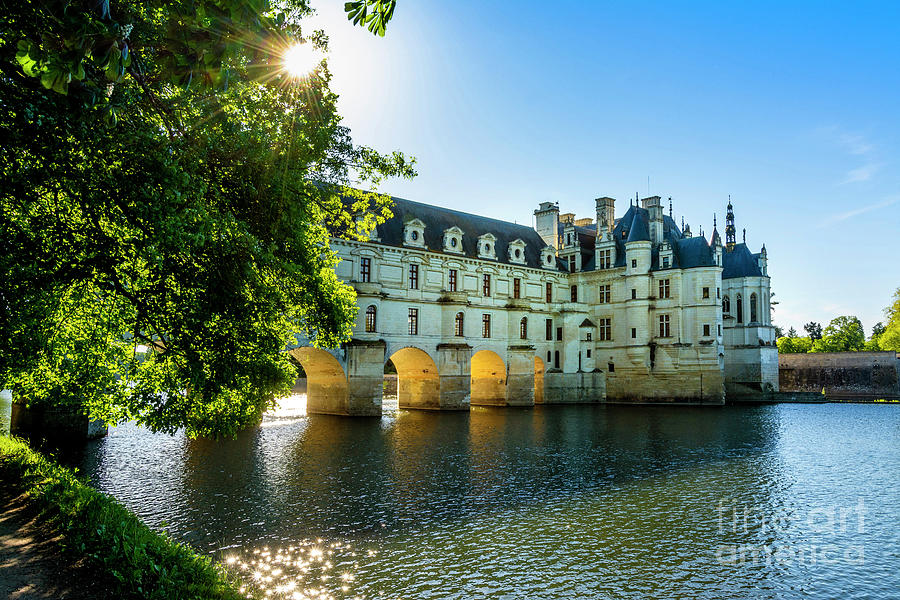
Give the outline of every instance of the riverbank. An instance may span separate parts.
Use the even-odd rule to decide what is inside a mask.
[[[153,531],[116,501],[80,482],[72,472],[52,462],[20,440],[0,435],[0,480],[2,487],[3,518],[0,522],[0,578],[4,582],[0,594],[5,591],[10,598],[109,598],[237,600],[244,597],[222,569],[189,548]]]

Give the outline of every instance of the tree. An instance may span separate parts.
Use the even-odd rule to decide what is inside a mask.
[[[783,337],[776,340],[776,343],[779,353],[785,354],[796,353],[806,353],[811,351],[812,347],[812,342],[809,337],[795,337]]]
[[[900,287],[893,293],[893,300],[891,305],[885,308],[886,323],[883,332],[878,339],[880,349],[891,351],[900,352]]]
[[[781,327],[777,325],[774,326],[775,331],[775,335],[776,339],[781,338],[779,337],[784,337],[784,333]]]
[[[812,321],[804,325],[804,329],[807,333],[811,340],[814,341],[821,339],[823,333],[821,324]]]
[[[825,329],[821,338],[813,342],[813,352],[842,352],[862,350],[865,344],[865,336],[863,326],[856,316],[839,316],[832,320]]]
[[[797,332],[793,326],[791,327],[790,327],[787,333],[787,337],[794,338],[798,337]]]
[[[25,0],[6,5],[0,20],[0,230],[0,344],[0,383],[29,404],[76,404],[112,424],[131,419],[154,430],[170,432],[185,426],[189,435],[225,436],[259,420],[262,412],[288,390],[297,372],[283,350],[301,334],[320,346],[334,346],[348,337],[356,312],[354,291],[336,277],[329,235],[362,236],[389,213],[388,198],[349,187],[375,187],[384,176],[414,176],[413,164],[400,153],[384,155],[353,143],[337,112],[326,61],[303,77],[290,76],[282,57],[295,44],[327,50],[324,33],[302,31],[303,18],[311,13],[306,0],[222,0],[71,3],[63,0]]]

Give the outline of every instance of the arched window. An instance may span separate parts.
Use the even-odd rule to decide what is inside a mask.
[[[757,301],[757,295],[753,292],[750,297],[750,322],[758,322]]]
[[[736,298],[736,302],[737,322],[739,323],[743,323],[743,308],[742,297],[739,293]]]
[[[730,306],[730,299],[728,295],[725,295],[722,302],[722,306],[723,314],[730,314],[731,307]]]
[[[523,317],[520,321],[520,339],[524,340],[528,338],[527,329],[527,317]]]
[[[377,309],[373,304],[367,307],[365,314],[365,331],[368,333],[372,333],[376,332],[376,315]]]
[[[464,337],[464,315],[462,312],[458,312],[455,317],[454,326],[454,335],[457,337]]]

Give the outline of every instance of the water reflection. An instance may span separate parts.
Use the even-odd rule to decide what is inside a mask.
[[[818,405],[734,408],[551,406],[527,410],[479,408],[467,413],[396,411],[380,419],[273,415],[262,426],[223,443],[153,435],[131,426],[121,427],[73,458],[100,488],[116,496],[150,523],[222,559],[260,561],[253,553],[269,551],[271,583],[285,596],[321,590],[302,571],[319,539],[335,553],[329,578],[327,594],[427,598],[507,597],[512,598],[673,598],[773,598],[820,596],[885,597],[900,584],[891,567],[900,551],[896,522],[900,521],[898,437],[900,414],[891,407]],[[766,559],[765,552],[780,548],[796,549],[813,544],[832,544],[839,550],[864,545],[866,563],[832,566]],[[853,507],[861,495],[869,507],[866,531],[816,531],[807,518],[815,507]],[[757,553],[760,560],[727,561],[729,547]],[[334,578],[345,571],[355,578],[345,591]],[[773,528],[765,519],[778,517],[782,524]]]

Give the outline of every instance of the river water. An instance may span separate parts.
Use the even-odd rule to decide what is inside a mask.
[[[232,441],[216,442],[152,434],[131,425],[112,429],[109,436],[61,459],[78,467],[94,486],[116,497],[150,524],[241,570],[251,587],[267,588],[277,598],[661,598],[900,598],[900,408],[892,405],[830,405],[711,407],[550,406],[531,409],[477,408],[466,414],[395,411],[379,419],[350,419],[284,411]]]

